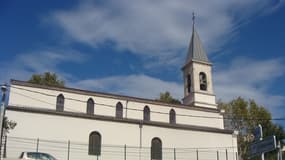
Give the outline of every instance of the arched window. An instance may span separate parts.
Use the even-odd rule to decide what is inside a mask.
[[[144,111],[143,120],[146,121],[150,121],[150,110],[148,106],[146,106],[144,107]]]
[[[116,117],[119,118],[123,118],[123,106],[121,102],[118,102],[116,105]]]
[[[200,86],[200,90],[202,90],[206,91],[207,89],[207,78],[205,73],[204,72],[200,72],[199,76]]]
[[[86,109],[87,114],[92,115],[94,114],[94,102],[92,98],[89,98],[87,102],[87,111]]]
[[[101,155],[101,137],[100,133],[99,133],[95,131],[91,133],[90,132],[89,139],[89,145],[88,154],[91,155]]]
[[[61,94],[60,93],[57,97],[56,106],[56,111],[62,111],[60,112],[64,111],[64,96]]]
[[[169,115],[169,123],[171,124],[175,124],[176,122],[176,114],[174,109],[171,109]]]
[[[187,76],[187,90],[189,94],[191,91],[191,75],[189,73]]]
[[[153,138],[151,144],[151,160],[162,160],[162,143],[160,139],[156,137],[157,138]]]

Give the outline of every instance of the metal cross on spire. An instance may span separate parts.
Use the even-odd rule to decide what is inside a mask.
[[[193,11],[192,15],[193,25],[195,22],[195,13]]]
[[[195,13],[193,11],[192,16],[193,25],[193,29],[194,31],[195,21]]]

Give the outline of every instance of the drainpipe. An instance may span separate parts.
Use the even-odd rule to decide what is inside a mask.
[[[126,100],[126,105],[125,114],[125,118],[129,117],[127,116],[128,110],[128,100]]]

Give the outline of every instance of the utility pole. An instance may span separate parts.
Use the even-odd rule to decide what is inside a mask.
[[[281,147],[281,143],[280,145],[280,159],[283,160],[283,148]],[[280,141],[279,142],[280,144]]]
[[[258,126],[260,130],[260,141],[264,140],[263,139],[263,130],[261,124],[258,125]],[[261,157],[262,160],[264,160],[264,152],[262,152]]]
[[[278,151],[277,154],[278,152],[277,157],[278,160],[282,160],[282,149],[281,142],[279,139],[278,144],[278,146],[277,147]]]
[[[4,118],[5,114],[4,116],[5,112],[5,101],[6,97],[7,85],[5,84],[1,86],[2,96],[1,104],[0,113],[0,135],[1,133],[0,138],[0,160],[2,159],[2,153],[1,155],[2,147],[3,131]]]

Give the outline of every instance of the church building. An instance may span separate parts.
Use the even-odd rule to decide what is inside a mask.
[[[19,157],[21,152],[43,152],[51,154],[58,159],[77,160],[93,159],[118,160],[171,160],[189,159],[202,160],[210,159],[227,160],[237,160],[237,133],[224,128],[223,112],[217,108],[215,93],[213,88],[212,73],[212,64],[208,58],[195,27],[193,23],[193,29],[186,60],[182,68],[184,84],[184,93],[183,104],[171,104],[154,100],[104,93],[72,88],[39,85],[17,80],[11,80],[8,105],[6,109],[6,116],[18,124],[8,135],[5,150],[7,157]]]

